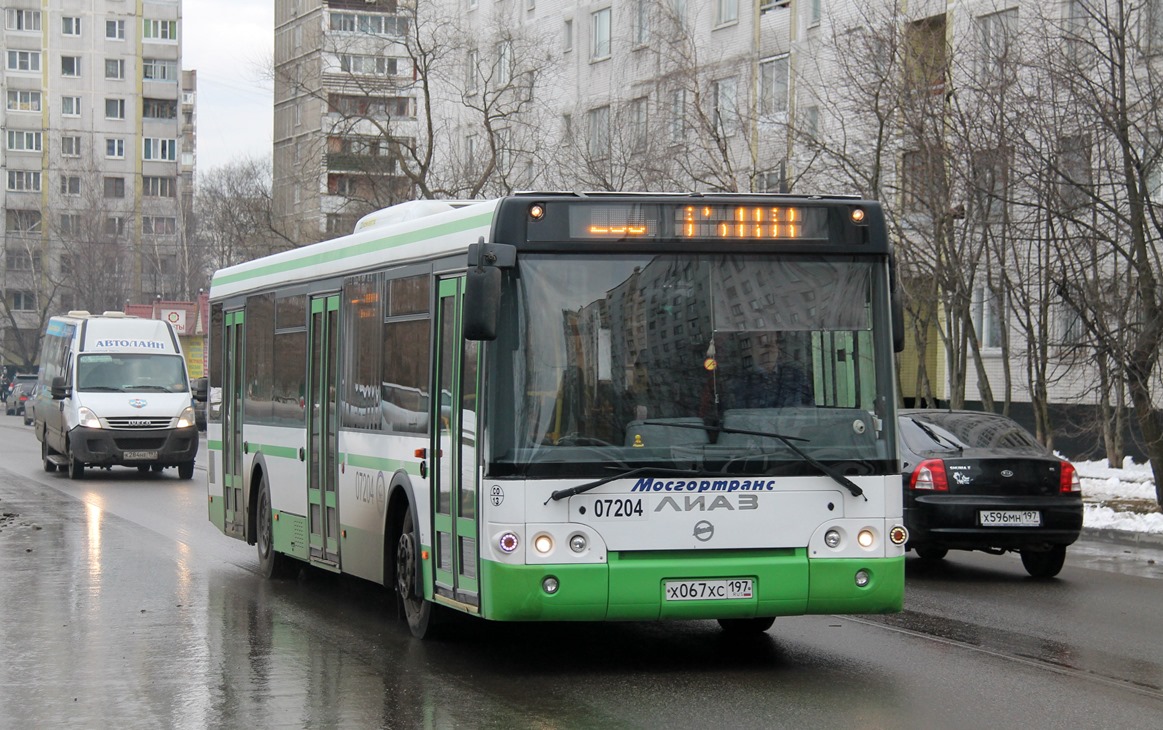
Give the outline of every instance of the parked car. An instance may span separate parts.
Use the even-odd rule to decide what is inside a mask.
[[[1046,579],[1057,575],[1063,566],[1067,546],[1075,542],[1081,532],[1083,508],[1078,474],[1072,464],[1055,456],[1018,423],[1004,416],[982,412],[907,408],[899,413],[901,455],[904,481],[904,520],[909,533],[908,547],[924,560],[942,560],[949,550],[978,550],[994,554],[1017,551],[1028,574]]]
[[[25,406],[37,384],[36,381],[23,380],[17,382],[9,396],[6,411],[8,415],[17,415],[25,417]]]

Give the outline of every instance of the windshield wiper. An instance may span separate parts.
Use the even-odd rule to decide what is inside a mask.
[[[552,492],[550,496],[543,504],[548,504],[549,500],[555,501],[586,492],[615,480],[627,478],[646,473],[664,475],[673,475],[697,477],[702,476],[717,476],[710,472],[648,467],[640,467],[626,471],[615,473],[605,477],[570,488]]]
[[[783,443],[806,463],[812,466],[844,487],[854,496],[867,498],[860,487],[841,473],[813,458],[796,446],[793,441],[809,442],[809,439],[771,432],[705,425],[685,424],[669,422],[653,422],[648,420],[643,423],[650,425],[666,425],[670,427],[700,429],[709,432],[749,435],[777,439]]]
[[[147,391],[168,392],[172,392],[168,387],[156,385],[134,385],[132,386],[127,386],[126,390],[131,391]]]
[[[963,453],[964,449],[961,445],[939,434],[926,424],[914,418],[910,417],[910,421],[920,429],[935,442],[939,444],[943,442],[959,453]]]

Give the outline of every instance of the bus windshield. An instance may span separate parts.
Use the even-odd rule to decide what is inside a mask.
[[[533,476],[606,476],[612,469],[667,468],[731,474],[819,474],[804,459],[804,453],[821,462],[862,464],[855,473],[884,473],[895,457],[895,435],[884,418],[879,394],[892,394],[891,345],[873,336],[873,300],[887,301],[883,263],[856,257],[786,257],[694,254],[582,256],[524,254],[514,279],[515,316],[505,316],[496,350],[490,435],[491,473]],[[777,435],[795,440],[792,449]]]
[[[88,354],[79,356],[77,368],[77,387],[80,391],[95,392],[165,392],[176,393],[190,391],[183,360],[179,355],[117,353],[113,354]]]

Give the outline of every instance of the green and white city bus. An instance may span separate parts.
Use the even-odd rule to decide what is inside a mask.
[[[263,573],[272,576],[306,564],[394,587],[413,634],[425,636],[435,612],[450,609],[497,621],[716,619],[728,631],[764,631],[782,614],[898,612],[903,600],[905,531],[896,432],[893,358],[901,332],[886,225],[878,203],[854,198],[734,194],[524,193],[482,203],[415,201],[365,216],[353,234],[223,269],[212,279],[208,423],[209,519],[227,535],[256,544]]]

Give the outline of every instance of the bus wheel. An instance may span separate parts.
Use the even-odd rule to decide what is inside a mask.
[[[396,572],[396,588],[410,630],[415,637],[422,639],[431,634],[433,605],[422,597],[417,595],[420,580],[419,569],[416,557],[418,553],[418,535],[414,522],[412,511],[409,507],[405,514],[397,547],[395,564]]]
[[[67,448],[69,478],[76,480],[83,479],[84,475],[84,463],[77,458],[70,444]]]
[[[180,463],[178,466],[178,477],[183,480],[188,480],[192,478],[194,473],[194,460]]]
[[[49,460],[49,453],[50,451],[46,441],[42,441],[42,458],[44,471],[51,473],[55,472],[57,467],[53,462]]]
[[[757,618],[735,619],[718,619],[718,623],[726,634],[734,636],[752,635],[766,632],[774,624],[775,617],[755,617]]]
[[[292,571],[291,559],[276,550],[273,543],[273,516],[267,479],[264,473],[259,489],[256,522],[257,530],[256,543],[261,572],[267,579],[274,579],[288,577]]]

